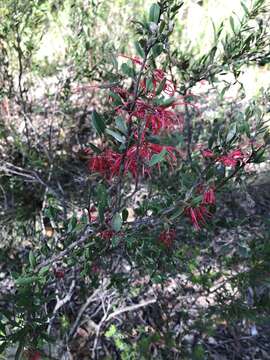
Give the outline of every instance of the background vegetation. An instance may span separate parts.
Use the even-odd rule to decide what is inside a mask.
[[[270,259],[269,224],[270,194],[269,163],[269,66],[270,54],[269,31],[269,3],[263,0],[243,1],[161,1],[155,4],[151,1],[63,0],[0,0],[0,217],[1,231],[0,254],[0,355],[5,359],[269,359],[269,263]],[[125,162],[133,145],[137,167]],[[147,126],[147,114],[158,110],[160,114]],[[154,124],[163,116],[159,129]],[[123,159],[117,169],[117,156]]]

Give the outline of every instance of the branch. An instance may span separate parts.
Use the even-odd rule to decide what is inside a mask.
[[[79,245],[83,244],[83,243],[89,239],[90,234],[93,234],[94,232],[92,228],[89,228],[91,227],[87,225],[79,239],[70,244],[66,249],[62,251],[58,254],[43,262],[36,267],[36,271],[38,271],[45,266],[49,265],[65,256],[72,250]],[[98,228],[95,232],[95,233],[99,231],[99,229]]]
[[[57,302],[54,308],[52,317],[51,318],[49,321],[48,329],[47,331],[49,335],[51,330],[52,324],[53,322],[59,309],[63,306],[70,301],[73,294],[73,291],[75,287],[75,280],[73,280],[70,286],[68,293],[66,294],[64,298],[60,299],[57,296]]]
[[[112,313],[107,317],[106,322],[110,321],[113,318],[121,314],[126,312],[133,311],[142,307],[144,307],[156,302],[158,300],[154,298],[154,299],[147,300],[135,305],[127,306],[123,308],[121,308],[117,310]]]

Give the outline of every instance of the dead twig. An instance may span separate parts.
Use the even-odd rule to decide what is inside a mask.
[[[50,318],[47,332],[48,332],[49,335],[50,333],[53,322],[56,317],[57,313],[61,307],[62,307],[71,300],[74,291],[75,285],[75,280],[73,280],[71,284],[68,292],[65,296],[65,297],[60,299],[58,296],[56,296],[57,302],[54,308],[52,317]]]

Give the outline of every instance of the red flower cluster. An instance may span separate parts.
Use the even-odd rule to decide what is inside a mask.
[[[215,191],[213,187],[210,187],[204,191],[203,196],[203,204],[205,204],[214,205],[216,202]]]
[[[213,158],[215,156],[212,150],[208,149],[204,149],[203,151],[202,149],[202,154],[204,158]]]
[[[126,154],[117,153],[109,149],[104,151],[101,155],[97,155],[90,158],[88,163],[88,167],[90,171],[99,173],[104,176],[111,179],[111,178],[120,174],[121,165],[125,166],[124,167],[124,173],[131,173],[135,179],[137,178],[140,164],[141,164],[142,174],[150,175],[150,168],[147,168],[147,164],[150,160],[154,154],[160,154],[164,149],[168,152],[167,159],[171,163],[177,159],[174,153],[175,149],[171,146],[163,146],[158,144],[154,144],[143,140],[140,145],[132,145],[126,152]]]
[[[157,89],[160,83],[165,80],[162,90],[165,93],[170,96],[173,96],[175,93],[175,86],[172,81],[166,79],[166,78],[166,75],[163,70],[159,69],[157,69],[153,71],[152,78],[152,91],[149,91],[148,94],[151,97],[155,96],[156,94]],[[126,55],[119,55],[132,61],[134,65],[140,65],[140,67],[143,63],[141,59],[137,57],[130,57]],[[141,81],[141,88],[146,92],[147,88],[146,81],[145,79]],[[144,67],[147,68],[147,66]]]
[[[104,150],[102,154],[94,156],[91,157],[88,162],[88,169],[93,172],[97,172],[104,176],[111,178],[119,173],[121,163],[122,155],[122,154],[115,152],[110,149],[106,149],[108,150]]]
[[[121,104],[116,106],[115,111],[120,112],[128,122],[135,118],[143,121],[143,132],[141,138],[135,133],[133,138],[138,142],[132,145],[123,153],[119,153],[109,149],[104,150],[100,155],[96,155],[91,157],[88,162],[88,167],[90,171],[99,173],[109,179],[120,174],[122,170],[124,174],[129,173],[136,179],[140,171],[144,175],[150,175],[150,169],[147,165],[153,155],[160,154],[163,150],[167,151],[166,159],[172,164],[176,159],[175,152],[175,148],[171,146],[163,146],[151,143],[146,140],[146,129],[150,130],[152,134],[156,135],[162,131],[178,129],[182,132],[184,120],[183,114],[175,111],[176,106],[184,105],[185,102],[178,103],[175,101],[166,105],[158,105],[150,104],[149,99],[143,99],[139,98],[134,101],[134,95],[126,90],[116,86],[112,91],[116,94],[121,97]],[[168,96],[173,96],[175,92],[175,86],[171,81],[167,80],[164,71],[160,69],[155,69],[152,74],[152,85],[153,95],[155,95],[157,88],[161,83],[164,84],[162,89]],[[120,56],[130,59],[135,65],[143,66],[143,61],[136,57],[131,57],[124,55]],[[146,80],[142,80],[141,86],[146,92]]]
[[[169,229],[171,230],[166,230],[161,232],[159,236],[159,241],[167,247],[169,247],[168,248],[172,246],[173,242],[176,238],[176,231],[173,229]]]
[[[210,218],[212,215],[208,209],[207,208],[210,204],[210,206],[215,204],[216,202],[215,190],[214,186],[209,186],[209,187],[205,189],[202,185],[199,189],[199,192],[202,193],[202,202],[196,207],[187,207],[185,210],[186,215],[189,216],[190,219],[193,225],[196,230],[200,230],[201,226],[205,224],[206,222],[206,218]]]
[[[155,69],[153,73],[152,78],[152,89],[147,91],[147,84],[146,79],[142,80],[140,86],[141,84],[141,87],[148,96],[152,97],[156,96],[157,91],[160,84],[163,80],[164,84],[162,90],[164,93],[170,96],[174,96],[175,92],[175,86],[172,81],[166,79],[166,76],[163,70],[159,69]]]
[[[100,232],[100,237],[104,240],[109,240],[115,235],[115,231],[111,230],[104,230]]]
[[[205,218],[209,218],[211,217],[211,213],[209,212],[204,204],[200,204],[200,205],[194,208],[192,207],[187,207],[185,210],[186,214],[189,216],[191,221],[193,225],[196,230],[200,230],[201,229],[201,225],[204,225],[206,222]]]
[[[239,161],[244,163],[246,156],[240,149],[233,150],[228,153],[228,154],[218,157],[216,157],[213,151],[209,149],[205,149],[201,151],[204,158],[214,158],[216,162],[220,162],[221,163],[225,166],[231,167],[235,167]]]
[[[222,156],[217,160],[222,163],[224,166],[235,167],[239,161],[244,161],[245,156],[240,149],[238,149],[232,151],[226,155]]]
[[[154,135],[158,134],[162,130],[172,130],[177,128],[181,131],[183,130],[183,126],[184,120],[183,115],[167,108],[163,106],[152,106],[148,104],[140,99],[136,101],[136,107],[134,111],[133,110],[132,115],[146,122],[146,127],[151,129]],[[176,106],[173,104],[169,106],[172,107]]]
[[[65,271],[61,268],[58,268],[54,269],[54,274],[57,279],[63,279],[65,276]]]

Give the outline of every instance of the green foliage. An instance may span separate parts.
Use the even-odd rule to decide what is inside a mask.
[[[88,339],[93,339],[93,352],[99,352],[98,342],[109,347],[122,359],[149,359],[153,354],[163,358],[205,359],[208,355],[208,348],[201,340],[215,332],[218,319],[233,327],[244,321],[260,324],[269,316],[270,301],[268,279],[270,251],[267,218],[254,216],[260,227],[260,235],[253,232],[252,216],[231,215],[224,204],[239,189],[249,185],[246,167],[264,163],[268,156],[269,134],[269,91],[263,92],[256,98],[245,101],[245,87],[240,84],[239,96],[229,100],[226,96],[234,85],[239,84],[241,72],[250,64],[267,64],[269,60],[269,34],[263,0],[256,0],[250,8],[242,1],[243,17],[230,16],[228,31],[224,23],[213,26],[213,42],[207,51],[184,47],[183,30],[179,31],[178,15],[182,10],[183,2],[163,0],[152,4],[138,16],[131,11],[132,18],[125,15],[125,8],[143,3],[86,1],[21,1],[9,0],[0,4],[0,14],[6,18],[0,23],[1,101],[7,98],[10,103],[9,115],[0,127],[0,151],[5,148],[5,156],[1,163],[1,221],[3,237],[8,240],[0,250],[0,258],[7,266],[14,289],[1,297],[0,350],[16,345],[19,360],[26,348],[42,349],[44,344],[53,342],[53,335],[66,346],[76,338],[79,324],[90,326]],[[169,281],[180,276],[185,280],[179,287],[179,299],[189,297],[190,288],[206,299],[211,294],[211,301],[193,318],[186,303],[176,314],[182,327],[176,338],[171,326],[170,309],[157,289],[165,289]],[[39,64],[36,60],[41,41],[51,25],[66,20],[69,31],[64,31],[65,53],[61,60],[47,58]],[[157,293],[157,303],[128,314],[126,321],[118,322],[111,314],[120,308],[119,317],[128,312],[124,306],[131,302],[137,304],[152,292]],[[48,81],[48,92],[41,99],[32,95],[40,78]],[[148,310],[157,324],[139,323]],[[194,331],[196,335],[191,347],[185,344],[185,336]],[[217,199],[205,201],[205,191],[213,190]],[[223,233],[233,230],[233,236],[224,240]],[[196,92],[203,80],[206,91]],[[166,128],[171,113],[175,122]],[[80,327],[78,333],[84,334],[84,328]],[[116,4],[117,16],[112,16]],[[119,172],[112,172],[119,165]],[[94,311],[88,316],[89,307]]]

